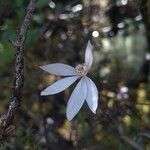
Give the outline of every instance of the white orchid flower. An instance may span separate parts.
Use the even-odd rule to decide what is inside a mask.
[[[88,42],[85,54],[85,62],[86,63],[77,65],[75,68],[71,66],[64,64],[59,63],[51,64],[46,65],[41,67],[40,68],[49,73],[55,75],[66,76],[68,76],[64,78],[57,81],[51,85],[41,92],[41,96],[52,95],[63,91],[67,88],[78,79],[80,78],[80,80],[73,91],[70,97],[68,102],[67,107],[66,115],[68,120],[72,120],[73,118],[78,112],[81,108],[85,100],[87,101],[89,107],[93,113],[96,113],[96,111],[98,104],[98,91],[96,86],[92,80],[88,77],[86,76],[92,64],[93,60],[93,56],[92,51],[93,47],[90,42],[89,40]]]

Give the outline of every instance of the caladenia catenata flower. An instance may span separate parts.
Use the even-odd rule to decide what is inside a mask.
[[[67,107],[66,115],[68,120],[72,120],[73,118],[78,112],[81,108],[85,100],[93,113],[96,113],[96,111],[98,104],[98,91],[96,86],[92,80],[88,77],[87,78],[87,73],[88,73],[93,61],[93,56],[92,51],[93,47],[90,42],[89,40],[88,42],[85,54],[85,62],[82,64],[77,65],[75,68],[69,65],[58,63],[50,64],[43,66],[40,67],[40,68],[49,73],[55,75],[62,76],[66,77],[57,81],[51,85],[41,92],[41,96],[52,95],[60,92],[65,90],[67,88],[78,79],[80,79],[80,80],[73,91],[70,97],[68,102]]]

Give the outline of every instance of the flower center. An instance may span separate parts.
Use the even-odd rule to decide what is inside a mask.
[[[82,76],[86,75],[88,71],[88,67],[84,64],[80,64],[75,67],[75,72],[76,70],[77,75],[81,75]]]

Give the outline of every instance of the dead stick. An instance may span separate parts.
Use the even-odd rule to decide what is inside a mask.
[[[19,107],[22,95],[23,88],[24,82],[24,44],[26,39],[27,33],[31,20],[35,6],[35,0],[30,0],[27,11],[26,15],[20,29],[20,31],[18,35],[16,40],[14,41],[10,41],[10,42],[16,50],[15,63],[15,77],[12,91],[12,95],[10,101],[9,107],[7,113],[3,115],[0,118],[0,130],[1,138],[3,135],[3,130],[4,130],[9,127],[12,123],[16,113]]]

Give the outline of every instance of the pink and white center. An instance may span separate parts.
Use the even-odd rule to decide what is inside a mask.
[[[75,67],[75,72],[76,70],[77,75],[84,76],[88,73],[88,69],[87,65],[84,64],[80,64]]]

